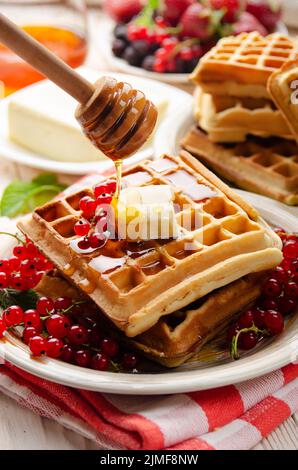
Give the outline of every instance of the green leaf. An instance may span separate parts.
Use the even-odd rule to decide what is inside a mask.
[[[9,289],[0,289],[0,308],[4,309],[12,305],[18,305],[25,310],[30,309],[35,309],[36,305],[38,298],[39,298],[37,294],[34,290],[20,291],[8,288]]]
[[[43,204],[61,192],[65,187],[65,185],[58,182],[56,175],[45,173],[34,178],[32,182],[14,181],[5,188],[0,204],[0,215],[12,218],[20,214],[26,213],[38,206]]]
[[[0,205],[0,213],[2,216],[13,217],[19,214],[25,213],[28,209],[26,201],[27,196],[30,192],[35,187],[32,183],[28,183],[20,181],[14,181],[7,186],[3,193]]]

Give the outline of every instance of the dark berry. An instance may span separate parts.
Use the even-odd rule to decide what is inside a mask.
[[[280,298],[278,302],[278,308],[281,314],[286,315],[291,313],[295,311],[297,307],[297,301],[287,298],[283,296],[283,297]]]
[[[120,39],[127,40],[127,26],[124,24],[119,23],[119,24],[116,25],[113,32],[115,38]]]
[[[122,57],[123,54],[127,46],[127,42],[122,39],[115,38],[112,44],[112,48],[113,54],[117,57]]]
[[[117,342],[114,339],[110,338],[104,338],[101,343],[101,351],[109,357],[114,357],[118,354],[119,350],[119,346]]]
[[[76,364],[81,367],[85,367],[86,368],[90,366],[92,357],[90,351],[83,349],[75,352],[74,357]]]
[[[143,59],[141,66],[142,68],[148,71],[153,71],[154,69],[155,57],[153,55],[149,55]]]
[[[271,297],[275,298],[279,296],[281,294],[282,290],[282,286],[280,282],[273,278],[271,278],[264,282],[263,289],[262,289],[265,296],[271,298]]]
[[[91,367],[96,370],[100,371],[104,371],[108,369],[109,367],[110,362],[108,357],[105,355],[101,353],[98,353],[94,355],[91,361]]]
[[[266,327],[270,333],[270,334],[274,335],[278,334],[282,332],[284,328],[284,321],[283,317],[279,312],[272,310],[267,310],[269,311],[265,311],[265,316],[264,318]]]
[[[147,41],[143,40],[136,40],[132,45],[132,46],[137,53],[138,53],[141,58],[144,58],[150,51],[150,45]]]
[[[65,344],[62,349],[62,352],[60,358],[63,361],[67,363],[74,363],[75,361],[75,350],[70,345],[66,344]]]
[[[290,281],[286,283],[284,287],[285,296],[286,296],[289,298],[297,301],[298,299],[298,283],[294,281]]]
[[[69,342],[74,345],[81,345],[88,342],[88,332],[86,328],[84,326],[80,325],[74,325],[69,329],[68,336]]]
[[[138,362],[138,360],[137,356],[133,353],[124,353],[121,363],[124,369],[128,369],[129,370],[133,369],[137,366]]]
[[[123,54],[123,59],[127,61],[130,65],[135,66],[140,66],[142,62],[142,57],[132,46],[128,46],[125,50]]]
[[[248,350],[253,349],[256,345],[258,341],[258,337],[257,334],[252,331],[248,331],[248,332],[241,333],[239,339],[239,347],[244,350]]]

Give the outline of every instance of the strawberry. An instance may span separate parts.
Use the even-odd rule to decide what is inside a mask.
[[[195,0],[164,0],[164,10],[163,14],[165,19],[172,25],[177,25],[177,22],[178,24],[180,18],[184,12],[191,4],[195,2]]]
[[[260,33],[260,34],[264,36],[268,34],[268,32],[264,26],[260,23],[256,17],[251,14],[247,12],[243,12],[240,16],[238,20],[233,26],[233,30],[236,35],[241,33],[244,32],[249,32],[256,31]]]
[[[247,4],[246,11],[254,15],[265,27],[269,31],[273,31],[276,27],[278,21],[280,21],[282,13],[282,9],[281,0],[247,0]]]
[[[203,40],[208,39],[214,32],[214,27],[210,10],[204,7],[198,3],[194,3],[189,6],[185,11],[180,19],[181,33],[183,37],[187,37],[196,38]]]
[[[143,7],[142,0],[105,0],[104,7],[106,11],[115,21],[120,22],[126,23],[130,21],[133,17],[140,13]]]
[[[239,16],[241,11],[243,8],[243,0],[209,0],[209,4],[212,9],[215,10],[223,10],[225,13],[223,19],[225,22],[232,23],[236,21]]]

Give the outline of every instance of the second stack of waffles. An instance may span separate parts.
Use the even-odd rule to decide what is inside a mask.
[[[294,140],[294,136],[282,112],[274,103],[267,88],[267,82],[272,73],[289,61],[298,59],[298,44],[288,37],[277,33],[264,37],[255,32],[241,34],[235,37],[223,38],[199,63],[191,77],[197,85],[195,95],[195,116],[198,126],[190,131],[182,143],[186,149],[200,158],[222,176],[243,188],[260,193],[292,205],[298,204],[298,148]]]

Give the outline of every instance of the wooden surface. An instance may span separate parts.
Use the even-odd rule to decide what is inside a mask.
[[[92,450],[103,449],[99,445],[47,419],[42,418],[19,406],[11,399],[0,393],[0,450],[17,450],[26,449],[45,450],[49,449],[62,450]],[[298,450],[298,413],[296,413],[255,448],[258,450]],[[36,172],[28,168],[0,160],[0,192],[13,178],[30,179]],[[87,64],[95,68],[105,70],[107,66],[102,59],[99,50],[92,48],[88,57]],[[90,24],[91,36],[100,32],[100,22],[106,21],[99,11],[94,11],[90,16]],[[65,177],[64,180],[68,182],[72,181],[72,177]]]

